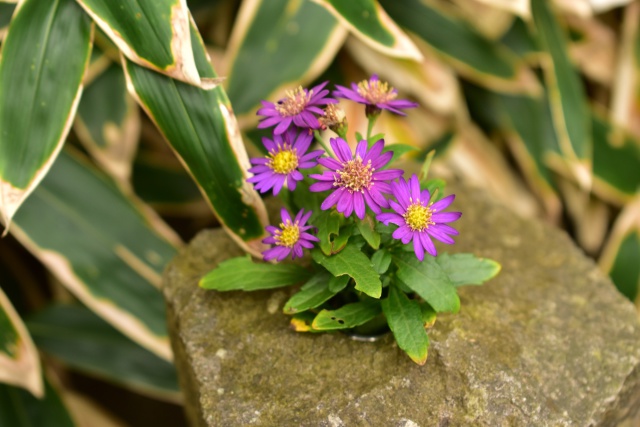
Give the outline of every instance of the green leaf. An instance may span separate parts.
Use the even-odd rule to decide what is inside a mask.
[[[327,256],[317,249],[312,251],[312,256],[315,261],[324,267],[335,276],[347,275],[354,279],[355,283],[355,289],[360,291],[374,298],[380,298],[382,289],[382,285],[380,281],[379,276],[368,257],[356,246],[352,244],[348,244],[341,252],[331,256]]]
[[[77,155],[62,150],[50,172],[16,215],[11,233],[59,279],[82,302],[130,338],[162,357],[170,360],[171,356],[167,334],[164,301],[159,289],[163,268],[176,254],[175,244],[179,241],[169,230],[167,226],[131,195],[125,194],[116,184]]]
[[[495,261],[488,259],[476,257],[472,254],[455,254],[451,255],[444,253],[436,257],[436,262],[448,276],[452,285],[456,287],[466,285],[480,285],[486,281],[496,276],[501,271],[501,265]]]
[[[261,242],[267,221],[264,205],[252,186],[246,182],[246,173],[243,166],[249,162],[230,104],[221,86],[209,91],[177,81],[126,60],[125,71],[129,83],[128,87],[134,91],[134,96],[159,128],[206,196],[214,212],[224,226],[242,242],[245,248],[258,257],[265,246]],[[199,72],[202,76],[214,78],[216,74],[207,60],[205,50],[197,31],[192,29],[192,42]]]
[[[68,366],[78,370],[152,396],[177,401],[180,392],[175,368],[172,363],[160,358],[133,342],[87,309],[77,305],[53,305],[30,317],[27,322],[27,326],[39,349],[63,362]]]
[[[48,381],[45,381],[45,391],[43,399],[37,399],[24,390],[6,385],[0,384],[0,426],[15,427],[74,427],[76,426],[57,391],[51,385]]]
[[[331,255],[333,252],[332,236],[337,236],[339,232],[342,215],[332,210],[326,210],[328,211],[323,211],[314,219],[313,223],[317,228],[317,233],[316,235],[319,239],[319,247],[325,255]]]
[[[334,296],[343,289],[345,288],[348,282],[348,277],[344,277],[336,278],[325,272],[319,272],[301,287],[301,290],[290,298],[284,306],[283,310],[285,314],[292,314],[318,307],[319,306]],[[333,286],[329,286],[332,279],[334,282]]]
[[[437,314],[433,308],[426,302],[423,302],[419,304],[421,311],[421,315],[424,328],[428,328],[434,325],[437,317]]]
[[[74,128],[79,138],[86,148],[106,172],[122,183],[128,183],[130,178],[133,158],[137,148],[140,131],[140,121],[139,110],[134,100],[128,95],[124,76],[120,66],[112,64],[85,89],[79,105]]]
[[[620,292],[632,301],[636,301],[640,291],[640,263],[637,262],[640,258],[640,231],[634,230],[622,238],[617,249],[613,264],[609,272],[610,277]]]
[[[388,269],[392,260],[391,254],[385,249],[382,249],[377,251],[372,255],[371,260],[373,266],[377,273],[381,275],[387,272]]]
[[[483,37],[463,21],[447,14],[435,7],[432,1],[424,0],[381,0],[380,3],[393,19],[399,24],[420,37],[433,49],[464,76],[478,83],[498,90],[536,92],[540,87],[524,62],[499,43]]]
[[[12,18],[13,13],[15,8],[16,8],[16,4],[6,3],[0,2],[0,30],[8,26]],[[0,35],[0,41],[3,39]]]
[[[381,313],[381,308],[379,300],[370,299],[345,305],[339,309],[335,310],[322,310],[315,318],[311,326],[316,330],[328,330],[349,329],[363,324],[371,320]]]
[[[353,233],[354,229],[353,223],[340,228],[339,234],[332,240],[331,245],[331,254],[335,254],[338,253],[344,249]]]
[[[237,115],[252,115],[262,99],[273,100],[283,98],[283,88],[290,88],[312,81],[327,67],[341,46],[347,33],[335,18],[322,7],[310,1],[286,0],[255,0],[243,3],[231,39],[231,45],[227,54],[231,61],[229,68],[227,86],[229,95]]]
[[[593,162],[594,182],[593,191],[599,196],[606,200],[621,204],[631,201],[640,188],[640,141],[620,129],[616,129],[605,119],[598,114],[592,114],[592,121],[594,152]],[[615,137],[620,141],[615,141]]]
[[[567,48],[567,38],[549,4],[546,0],[532,0],[531,5],[533,19],[541,45],[550,57],[548,61],[543,62],[545,70],[545,75],[549,92],[549,100],[560,147],[567,159],[571,162],[572,172],[581,184],[588,187],[590,180],[590,175],[592,164],[592,153],[593,149],[591,137],[590,120],[586,94],[580,76],[571,63]]]
[[[380,245],[380,241],[381,237],[379,233],[375,229],[376,221],[370,215],[366,215],[363,220],[356,220],[357,227],[360,232],[362,236],[370,246],[374,249],[378,249]]]
[[[178,0],[76,0],[93,19],[102,30],[129,60],[177,79],[197,85],[203,84],[195,64],[190,37],[190,15],[185,2]]]
[[[402,156],[407,153],[414,152],[418,150],[415,146],[399,143],[387,145],[383,148],[383,153],[389,151],[393,151],[393,156],[391,160],[390,160],[388,164],[391,165],[396,161]]]
[[[394,256],[394,261],[398,268],[397,277],[405,284],[415,292],[428,303],[438,312],[457,312],[460,307],[460,302],[454,286],[447,274],[436,262],[432,257],[428,256],[422,262],[417,259],[413,253],[400,253]]]
[[[91,20],[73,0],[25,0],[14,15],[2,48],[0,64],[0,155],[0,215],[7,226],[19,207],[47,173],[62,145],[69,130],[81,92],[83,75],[89,60],[91,45]]]
[[[20,317],[1,288],[0,289],[0,383],[5,383],[24,388],[37,397],[42,397],[43,389],[42,375],[38,353]]]
[[[381,300],[382,309],[390,328],[399,347],[406,352],[413,361],[419,365],[424,365],[427,359],[429,343],[428,337],[423,325],[422,313],[419,304],[415,301],[408,298],[405,293],[401,291],[394,286],[390,286],[388,298]]]
[[[253,262],[250,256],[233,258],[222,262],[199,281],[199,287],[221,291],[241,290],[248,291],[284,287],[299,283],[309,278],[311,274],[307,269],[295,264],[274,264],[262,262]]]
[[[354,35],[373,48],[386,55],[403,58],[412,59],[419,62],[423,59],[421,53],[407,36],[387,15],[376,0],[352,0],[348,1],[334,0],[313,0],[328,10],[342,22]]]

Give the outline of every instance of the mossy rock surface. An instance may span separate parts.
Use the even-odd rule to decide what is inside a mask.
[[[462,309],[457,315],[441,315],[429,332],[431,343],[427,365],[419,367],[395,346],[391,335],[373,343],[356,342],[343,334],[301,334],[288,329],[289,316],[282,314],[282,306],[291,293],[290,289],[249,293],[204,291],[196,286],[199,279],[221,261],[242,252],[221,230],[202,231],[167,268],[164,283],[171,337],[189,416],[193,424],[199,426],[612,426],[640,426],[640,333],[637,311],[563,233],[535,221],[524,220],[473,191],[458,189],[454,207],[464,213],[457,226],[461,233],[450,252],[470,252],[499,261],[504,266],[499,276],[483,286],[461,288]]]

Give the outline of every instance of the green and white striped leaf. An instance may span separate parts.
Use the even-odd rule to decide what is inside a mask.
[[[126,184],[130,178],[133,159],[138,143],[140,132],[140,119],[138,107],[133,99],[128,95],[124,76],[120,66],[113,64],[102,73],[85,89],[79,105],[74,127],[76,133],[85,147],[102,167],[106,171],[117,180]]]
[[[395,22],[420,37],[429,47],[450,64],[461,74],[479,84],[499,91],[537,93],[540,89],[536,78],[523,61],[498,42],[485,38],[462,21],[438,9],[431,0],[380,0],[381,4]]]
[[[591,184],[592,156],[593,146],[591,138],[591,127],[588,105],[585,91],[579,76],[569,58],[567,47],[567,38],[547,0],[532,0],[532,11],[534,23],[541,46],[547,52],[547,57],[543,62],[553,120],[558,138],[560,148],[572,173],[583,188],[589,188]]]
[[[38,353],[24,324],[1,288],[0,289],[0,383],[5,383],[24,388],[37,397],[41,397],[44,391],[43,386],[41,368]]]
[[[181,399],[175,367],[171,362],[160,358],[132,341],[89,310],[79,305],[53,305],[30,317],[27,321],[27,326],[39,350],[63,362],[69,367],[153,397],[177,402]]]
[[[260,241],[264,236],[267,217],[263,202],[251,185],[247,183],[249,162],[232,108],[224,91],[221,86],[209,91],[174,80],[122,58],[129,89],[142,107],[160,130],[198,185],[221,223],[235,240],[254,255],[259,256],[266,246]],[[208,78],[215,78],[216,74],[207,59],[205,50],[197,30],[192,29],[192,42],[199,73]]]
[[[130,60],[140,65],[194,85],[211,88],[213,81],[201,78],[195,63],[190,32],[190,15],[185,0],[76,0],[126,56]]]
[[[429,343],[429,339],[425,330],[421,307],[417,301],[409,299],[406,294],[395,286],[390,286],[388,297],[381,300],[382,309],[390,328],[399,347],[408,354],[411,359],[419,365],[424,365],[427,359]]]
[[[342,45],[347,33],[338,20],[322,7],[309,0],[247,0],[243,3],[233,30],[225,62],[229,64],[227,88],[235,113],[239,116],[247,116],[246,123],[256,122],[255,109],[263,99],[271,100],[282,97],[285,90],[310,83],[324,71]]]
[[[420,52],[410,39],[386,13],[380,6],[377,0],[352,0],[348,1],[336,0],[312,0],[321,5],[334,15],[353,34],[372,48],[387,56],[409,59],[419,62],[423,59]]]
[[[46,174],[56,157],[69,131],[82,90],[82,78],[89,60],[92,28],[90,19],[73,0],[23,0],[16,10],[3,45],[0,63],[0,153],[0,215],[7,226],[17,210]]]
[[[76,155],[63,151],[47,176],[16,215],[11,233],[61,281],[83,303],[127,336],[161,357],[172,359],[166,330],[164,302],[158,288],[164,266],[176,253],[175,243],[166,226],[131,196],[124,194],[114,182]]]
[[[639,302],[640,286],[640,245],[640,195],[635,200],[627,205],[620,214],[614,225],[608,240],[603,249],[599,264],[603,271],[607,272],[620,292],[632,301]]]
[[[0,384],[0,426],[15,427],[74,427],[78,426],[74,421],[57,391],[49,382],[45,380],[44,385],[44,397],[41,399],[36,398],[24,390],[7,385]]]

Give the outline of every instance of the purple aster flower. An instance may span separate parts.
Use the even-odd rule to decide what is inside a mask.
[[[384,146],[384,140],[379,140],[368,150],[367,140],[360,141],[353,156],[347,142],[341,138],[332,138],[330,142],[337,159],[327,158],[319,158],[318,162],[329,169],[321,174],[313,174],[309,176],[319,181],[310,186],[310,191],[319,192],[336,188],[322,203],[321,209],[326,210],[337,204],[337,210],[348,218],[354,210],[359,219],[363,219],[365,215],[365,203],[376,213],[381,213],[381,207],[388,208],[388,202],[382,193],[391,193],[391,188],[388,182],[402,175],[403,171],[398,169],[379,170],[387,165],[393,156],[393,152],[389,151],[382,153]]]
[[[351,100],[363,104],[367,105],[367,115],[375,114],[384,109],[399,115],[407,115],[400,109],[415,108],[419,104],[407,100],[397,99],[397,90],[389,85],[387,82],[381,82],[375,73],[369,80],[364,80],[357,84],[352,82],[351,89],[336,84],[337,90],[333,92],[334,96]]]
[[[306,153],[311,143],[313,136],[304,131],[297,133],[295,129],[291,129],[283,135],[274,135],[272,140],[265,137],[261,140],[268,151],[268,156],[261,158],[253,158],[249,161],[255,166],[248,170],[255,175],[246,181],[255,184],[255,188],[263,194],[273,188],[273,194],[277,195],[285,183],[290,191],[295,190],[297,182],[305,178],[299,170],[315,167],[317,163],[317,159],[324,151],[319,150]]]
[[[329,94],[329,90],[323,89],[328,81],[316,86],[310,90],[304,89],[300,86],[296,89],[286,91],[285,96],[276,103],[266,101],[262,101],[263,108],[258,110],[256,114],[264,117],[257,127],[264,128],[275,126],[274,134],[278,135],[284,133],[292,124],[300,128],[319,129],[319,124],[316,115],[323,115],[323,110],[317,106],[339,102],[336,100],[325,96]]]
[[[392,222],[400,227],[392,233],[393,238],[401,240],[405,244],[413,240],[415,254],[421,262],[424,258],[425,251],[433,256],[437,256],[437,251],[431,239],[432,237],[442,242],[449,244],[455,243],[451,235],[459,235],[458,231],[445,224],[455,221],[461,217],[461,212],[441,212],[453,202],[455,195],[448,196],[434,203],[429,203],[431,195],[428,190],[421,191],[418,178],[414,173],[408,183],[402,177],[396,182],[391,182],[392,192],[398,202],[391,200],[390,205],[394,212],[378,214],[377,219],[387,225]]]
[[[282,261],[292,252],[292,259],[303,256],[303,248],[309,249],[313,248],[313,242],[319,241],[319,239],[306,231],[314,227],[310,225],[305,225],[312,213],[311,211],[304,213],[304,209],[299,211],[293,221],[288,211],[282,207],[281,212],[282,223],[278,227],[272,226],[267,226],[266,229],[272,236],[263,239],[263,243],[271,244],[275,246],[263,252],[264,260],[267,261],[274,259],[278,261]]]

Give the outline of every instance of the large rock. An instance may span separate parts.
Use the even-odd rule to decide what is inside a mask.
[[[504,268],[498,277],[482,287],[461,288],[462,311],[455,315],[441,315],[430,332],[431,344],[427,365],[419,367],[394,345],[391,335],[373,343],[357,342],[342,334],[299,334],[288,328],[289,317],[280,311],[291,290],[248,293],[218,293],[198,289],[197,280],[219,262],[242,252],[219,230],[202,231],[167,269],[164,286],[173,348],[192,423],[198,426],[587,426],[640,425],[640,334],[635,308],[618,293],[608,279],[576,248],[565,234],[537,222],[524,220],[475,192],[459,191],[455,207],[465,212],[458,224],[460,235],[452,251],[468,251],[500,261]]]

